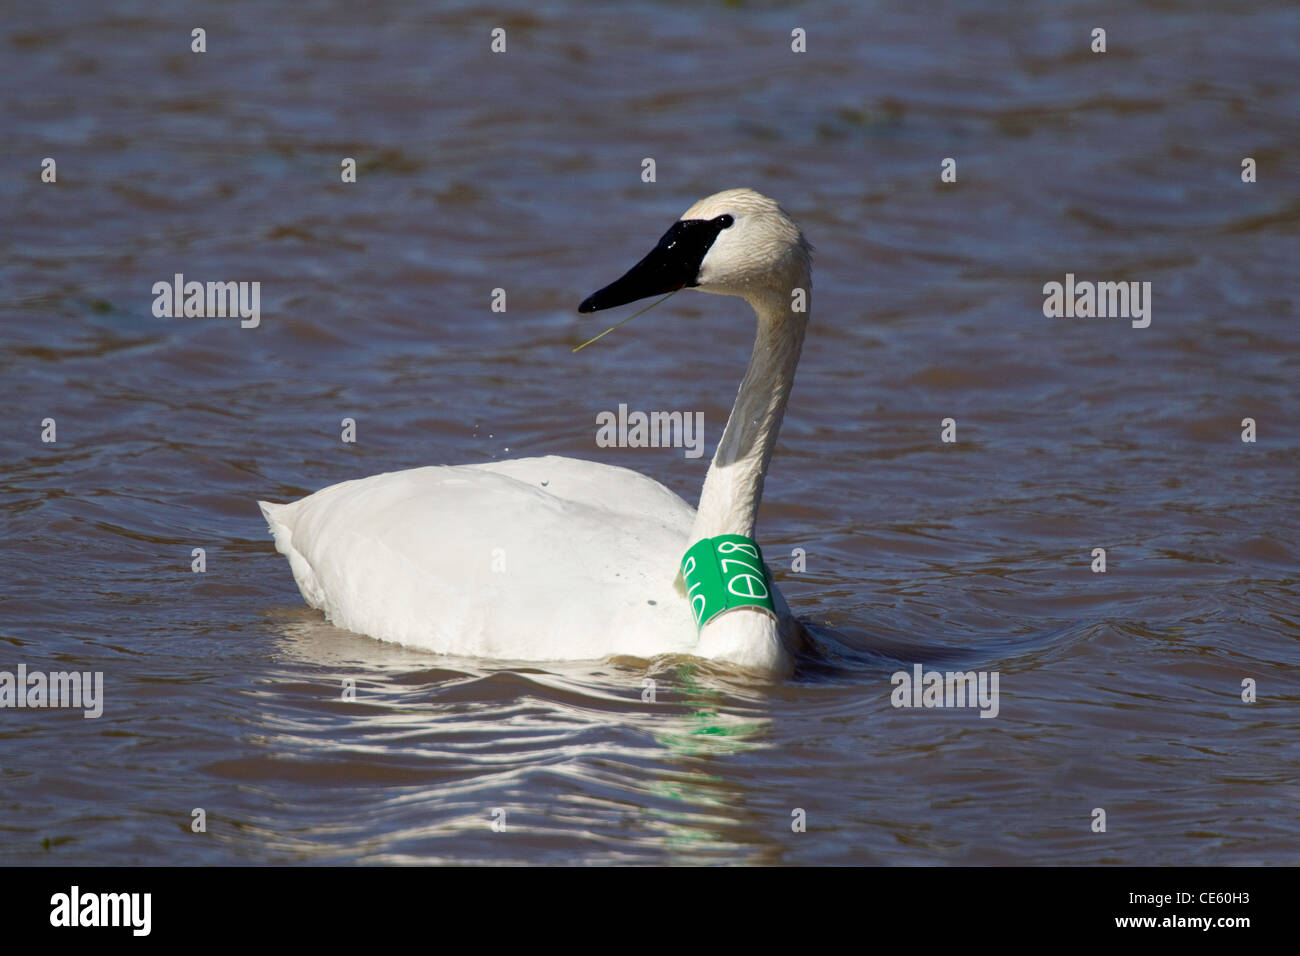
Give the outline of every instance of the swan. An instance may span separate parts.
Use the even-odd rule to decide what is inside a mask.
[[[753,536],[763,485],[803,345],[811,290],[811,247],[794,221],[775,201],[750,189],[728,189],[694,203],[634,268],[580,303],[584,314],[687,288],[746,299],[757,316],[757,335],[750,360],[695,508],[660,483],[624,467],[553,456],[398,471],[335,484],[292,503],[257,502],[307,604],[324,612],[333,624],[382,640],[456,656],[523,661],[594,660],[617,656],[691,655],[776,678],[789,676],[806,635],[768,575]]]

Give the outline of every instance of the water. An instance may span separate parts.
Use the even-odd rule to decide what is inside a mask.
[[[640,4],[608,9],[511,1],[486,14],[471,4],[168,5],[138,3],[11,5],[0,27],[1,282],[3,287],[0,669],[103,671],[105,713],[0,710],[0,861],[11,863],[530,862],[967,863],[1294,863],[1300,846],[1297,423],[1297,25],[1293,4],[925,5]],[[671,449],[598,449],[594,416],[611,408],[703,410],[711,450],[749,353],[753,320],[739,301],[686,293],[574,356],[606,316],[577,317],[577,302],[630,267],[695,198],[745,184],[781,199],[817,246],[813,323],[761,509],[759,533],[790,603],[818,636],[794,680],[772,686],[690,659],[528,666],[432,657],[334,629],[304,605],[253,501],[291,499],[342,479],[415,466],[558,453],[632,466],[694,500],[708,462]],[[1000,673],[1000,712],[892,709],[890,674],[916,665]],[[193,279],[262,281],[261,322],[153,318],[151,286],[180,272]],[[1043,285],[1065,277],[1152,282],[1152,323],[1043,317]],[[189,53],[190,27],[206,27],[208,53]],[[358,159],[358,183],[339,183],[341,157]],[[38,181],[44,156],[57,159],[58,185]],[[1107,54],[1087,49],[1096,25],[1108,28]],[[957,159],[958,183],[938,181],[943,157]],[[507,29],[507,53],[489,53],[493,26]],[[343,417],[358,421],[355,446],[338,440]],[[1258,183],[1240,182],[1242,157],[1258,161]],[[938,441],[944,417],[957,420],[957,444]],[[790,52],[792,28],[807,30],[808,53]],[[1107,574],[1089,571],[1095,547],[1107,548]],[[1243,417],[1256,419],[1259,441],[1240,441]],[[206,548],[207,573],[190,572],[194,547]],[[57,421],[57,444],[39,441],[45,417]],[[788,570],[793,548],[806,549],[807,572]],[[1243,678],[1258,682],[1258,703],[1241,702]],[[643,158],[656,159],[657,183],[640,181]],[[206,810],[207,833],[190,832],[193,809]],[[507,289],[508,312],[490,310],[496,287]]]

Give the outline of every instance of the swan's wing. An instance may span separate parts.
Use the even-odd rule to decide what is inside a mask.
[[[662,486],[630,470],[559,458],[542,458],[467,466],[422,468],[340,483],[290,505],[262,505],[281,552],[287,555],[304,598],[337,624],[371,636],[449,654],[523,660],[596,659],[615,654],[642,656],[692,649],[696,636],[688,606],[671,585],[694,516],[691,508]]]

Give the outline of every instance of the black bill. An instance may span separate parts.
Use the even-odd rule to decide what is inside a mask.
[[[705,256],[721,230],[731,225],[731,216],[722,216],[709,220],[679,220],[668,230],[654,249],[620,278],[591,295],[580,304],[578,312],[585,313],[616,307],[647,297],[664,294],[697,284],[699,270]]]

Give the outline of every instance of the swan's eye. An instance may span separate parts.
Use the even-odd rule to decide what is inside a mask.
[[[730,214],[725,214],[718,217],[713,221],[718,224],[723,229],[728,228],[734,224],[734,219]]]

